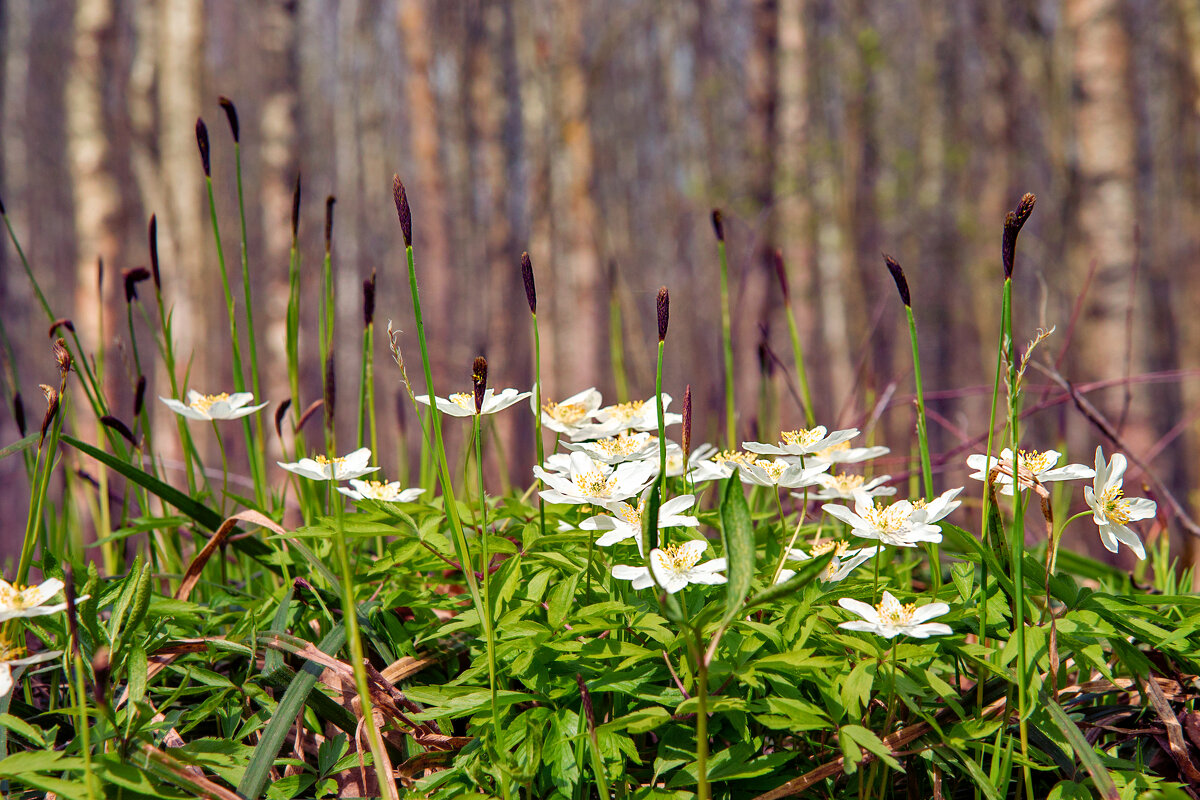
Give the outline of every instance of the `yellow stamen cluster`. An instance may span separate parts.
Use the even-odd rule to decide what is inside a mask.
[[[1029,470],[1034,473],[1038,473],[1056,466],[1056,462],[1047,452],[1031,451],[1019,451],[1018,456],[1018,466],[1024,470]]]
[[[32,605],[29,599],[23,596],[30,587],[15,584],[11,585],[0,583],[0,606],[11,608],[21,609],[29,607]]]
[[[26,652],[24,647],[9,642],[7,639],[0,637],[0,663],[12,661],[25,656]]]
[[[846,495],[852,494],[854,490],[864,485],[865,481],[865,476],[849,474],[839,474],[832,477],[834,488],[840,493]]]
[[[588,497],[608,497],[616,487],[616,478],[607,479],[601,471],[593,469],[583,473],[576,474],[573,479],[574,484],[578,487],[582,495]]]
[[[866,513],[865,518],[877,530],[887,533],[897,533],[905,528],[913,509],[900,504],[886,505],[877,502],[874,507]]]
[[[712,457],[713,462],[720,464],[727,464],[731,466],[736,466],[739,464],[748,464],[753,462],[753,456],[749,453],[741,451],[725,450],[717,453]]]
[[[840,451],[845,451],[851,449],[851,445],[849,441],[845,441],[838,444],[833,445],[817,452],[814,457],[818,459],[831,460],[834,453]]]
[[[474,393],[459,392],[451,394],[448,399],[464,410],[475,412],[475,404]]]
[[[810,548],[813,557],[818,557],[832,551],[835,553],[835,557],[839,557],[845,553],[849,546],[848,542],[844,541],[826,540],[826,541],[815,543]]]
[[[342,466],[345,462],[345,457],[337,457],[330,459],[326,456],[322,454],[317,454],[313,460],[318,464],[322,466],[327,466],[331,465],[336,466]]]
[[[677,572],[683,572],[691,569],[698,561],[702,554],[699,550],[691,548],[685,548],[681,545],[669,545],[661,549],[662,559],[666,567]]]
[[[753,464],[765,472],[772,481],[777,482],[790,465],[781,459],[773,461],[765,459],[758,459]]]
[[[608,408],[608,418],[615,419],[628,422],[641,413],[646,401],[631,401],[626,403],[617,404]]]
[[[596,441],[591,446],[608,457],[628,456],[638,452],[649,445],[657,442],[657,438],[642,434],[640,435],[621,435]]]
[[[555,421],[565,425],[577,425],[585,419],[588,415],[587,409],[581,404],[575,403],[561,404],[550,401],[543,404],[543,411]]]
[[[229,393],[220,393],[215,395],[203,395],[196,398],[190,403],[190,407],[194,410],[201,413],[207,413],[215,403],[229,400]]]
[[[388,482],[372,480],[362,481],[360,488],[360,493],[365,497],[378,500],[388,500],[393,498],[397,493],[394,486]]]
[[[1130,521],[1130,503],[1123,498],[1123,489],[1118,486],[1110,486],[1100,497],[1101,504],[1106,518],[1110,522],[1123,525]]]
[[[882,623],[897,626],[904,626],[912,624],[914,615],[917,608],[915,604],[900,605],[899,603],[891,604],[880,603],[876,608],[879,614]]]
[[[642,521],[642,515],[645,509],[645,499],[639,501],[638,505],[636,509],[628,503],[622,502],[617,505],[616,514],[625,522],[629,524],[640,528]]]
[[[786,445],[795,446],[809,447],[823,438],[823,433],[818,429],[801,429],[781,433],[782,440]]]

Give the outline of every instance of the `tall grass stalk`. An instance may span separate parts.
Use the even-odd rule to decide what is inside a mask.
[[[659,476],[661,496],[665,496],[667,479],[665,421],[662,386],[663,359],[669,319],[669,293],[664,285],[658,291],[656,304],[657,310],[658,340],[656,371],[656,405],[658,428],[658,442],[660,469]],[[658,529],[656,524],[651,531],[650,550],[658,546]]]
[[[737,450],[734,374],[731,327],[731,315],[727,256],[723,218],[719,209],[713,209],[711,217],[717,240],[718,255],[720,266],[721,322],[724,363],[726,418],[726,437],[727,449]]]
[[[629,402],[628,376],[625,362],[623,338],[623,320],[618,287],[616,265],[610,262],[609,271],[609,333],[610,357],[612,365],[617,402],[622,403]]]
[[[804,354],[796,323],[790,296],[790,287],[786,271],[786,267],[781,251],[775,250],[774,262],[783,295],[784,305],[798,383],[802,394],[806,424],[809,429],[815,427],[815,414],[805,364]]]
[[[917,329],[911,303],[911,295],[904,272],[896,260],[884,253],[885,263],[895,282],[901,299],[904,305],[908,325],[913,362],[916,402],[918,443],[923,483],[923,492],[927,502],[934,499],[934,492],[921,368]],[[941,582],[940,549],[936,543],[930,543],[929,547],[930,569],[934,595],[940,591]]]
[[[42,423],[37,455],[35,459],[34,484],[14,585],[25,585],[29,572],[42,521],[43,510],[49,482],[54,470],[65,408],[63,404],[67,402],[66,391],[70,360],[62,339],[58,339],[54,347],[60,370],[60,385],[57,390],[48,386],[41,387],[47,399],[47,411]]]
[[[481,590],[485,613],[481,618],[488,621],[485,627],[491,711],[497,751],[499,750],[499,729],[500,719],[497,689],[497,667],[495,633],[493,619],[493,602],[490,590],[490,571],[491,558],[488,540],[487,505],[482,456],[482,441],[481,410],[487,383],[487,360],[481,356],[476,358],[473,367],[473,385],[476,411],[472,418],[472,431],[478,487]]]
[[[237,311],[230,285],[219,227],[212,179],[208,133],[203,119],[197,119],[196,134],[203,167],[213,234],[230,327],[232,372],[235,391],[244,392],[246,387],[237,322]],[[246,416],[241,419],[244,440],[255,488],[256,501],[259,507],[265,507],[265,482],[262,474],[264,467],[255,452],[255,443],[252,435],[250,418]]]
[[[533,335],[534,383],[534,397],[535,405],[534,412],[535,448],[538,465],[543,465],[545,460],[543,435],[542,414],[543,401],[540,362],[540,337],[536,310],[537,306],[536,288],[532,266],[528,252],[524,252],[521,258],[522,278],[530,311]],[[539,529],[542,536],[546,536],[545,503],[539,494],[538,502],[539,514]],[[544,488],[544,484],[539,478],[538,483],[539,488]]]

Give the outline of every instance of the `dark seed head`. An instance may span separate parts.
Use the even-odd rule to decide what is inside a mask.
[[[114,430],[125,439],[134,447],[138,447],[139,443],[127,425],[117,417],[110,415],[101,416],[101,423],[106,426]]]
[[[324,400],[319,399],[312,402],[304,411],[301,415],[296,425],[295,430],[297,431],[301,430],[314,413],[324,406]]]
[[[58,411],[60,398],[58,390],[46,384],[40,384],[39,386],[47,402],[47,409],[41,425],[39,443],[40,448],[51,425]]]
[[[394,199],[406,247],[412,247],[412,230],[411,213],[404,186],[398,175],[394,175],[393,186]]]
[[[683,452],[683,467],[686,475],[688,461],[691,450],[692,416],[692,392],[690,384],[687,384],[685,390],[682,411],[682,426],[681,441]]]
[[[537,300],[533,269],[528,252],[523,252],[521,258],[521,265],[523,281],[529,307],[532,315],[536,313]]]
[[[278,437],[282,439],[282,433],[281,428],[284,417],[291,404],[291,398],[285,398],[275,411],[274,420],[275,429]]]
[[[488,366],[486,358],[479,356],[474,359],[472,374],[474,393],[475,406],[477,414],[481,413],[483,403],[487,384],[487,380]]]
[[[64,338],[57,338],[53,346],[52,351],[61,377],[65,381],[66,376],[72,368],[72,358],[66,347]]]
[[[363,312],[364,328],[370,327],[373,323],[373,318],[375,307],[376,279],[376,272],[372,270],[371,276],[363,281]]]
[[[152,273],[145,267],[140,266],[123,270],[122,275],[126,302],[129,303],[138,298],[136,284],[150,278]]]
[[[134,418],[139,417],[144,406],[145,393],[147,386],[147,381],[145,375],[139,375],[136,384],[134,402]]]
[[[327,197],[325,205],[326,212],[325,219],[325,250],[326,254],[331,253],[331,243],[333,220],[333,212],[336,199],[333,195]]]
[[[292,223],[293,241],[298,237],[298,230],[300,214],[301,200],[301,175],[298,173],[296,177],[293,196],[292,213]]]
[[[1003,234],[1002,247],[1002,260],[1006,279],[1010,279],[1015,265],[1015,248],[1018,235],[1023,226],[1028,219],[1036,202],[1036,197],[1031,193],[1025,193],[1015,208],[1006,215]]]
[[[20,435],[23,439],[27,434],[27,427],[24,407],[21,394],[18,392],[13,395],[13,406],[14,418]]]
[[[657,299],[657,311],[658,337],[660,342],[664,341],[667,333],[669,318],[669,296],[667,288],[664,286],[658,290]]]
[[[207,128],[202,118],[198,118],[196,124],[196,135],[202,163],[203,170],[206,177],[211,177],[210,149]]]
[[[716,237],[719,242],[725,242],[725,233],[722,214],[719,209],[713,209],[711,216],[712,223]]]
[[[785,303],[790,299],[790,288],[786,272],[786,268],[781,249],[776,249],[773,254],[773,263],[781,288]]]
[[[152,214],[149,224],[148,233],[148,238],[151,266],[151,274],[157,291],[161,292],[161,281],[159,267],[159,260],[157,244],[157,228],[156,215]]]
[[[332,429],[334,422],[336,391],[334,351],[332,349],[327,356],[325,365],[324,384],[325,424],[327,429]]]
[[[6,216],[6,211],[2,198],[0,198],[0,216]]]
[[[64,576],[63,587],[67,608],[66,607],[69,634],[71,641],[71,649],[74,655],[78,656],[80,652],[78,626],[78,616],[73,569],[69,563],[63,563]]]
[[[235,143],[239,143],[239,125],[237,112],[233,102],[227,97],[221,96],[218,101],[225,113],[227,117]]]
[[[62,327],[73,333],[75,331],[72,320],[68,318],[59,318],[53,322],[49,329],[48,336],[52,338],[56,335],[58,328]]]
[[[895,282],[902,301],[906,307],[911,307],[911,300],[910,293],[906,278],[902,269],[896,260],[886,253],[883,255],[885,263]]]

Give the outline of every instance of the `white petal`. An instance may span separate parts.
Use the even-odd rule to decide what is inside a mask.
[[[909,636],[922,639],[927,638],[932,635],[947,635],[953,633],[952,629],[947,625],[943,623],[927,623],[909,628],[904,631]]]
[[[847,597],[839,598],[838,604],[843,608],[850,611],[871,622],[878,624],[880,620],[879,614],[876,608],[864,602]]]
[[[1151,518],[1156,514],[1156,502],[1145,498],[1131,498],[1126,500],[1127,505],[1126,512],[1130,521],[1134,521]]]
[[[914,613],[912,619],[914,623],[924,623],[930,619],[943,615],[949,612],[950,608],[947,604],[939,602],[934,602],[918,608]]]
[[[176,413],[186,418],[196,420],[205,420],[209,418],[177,400],[160,396],[160,400]]]

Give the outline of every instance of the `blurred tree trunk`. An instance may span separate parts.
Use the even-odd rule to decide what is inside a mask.
[[[99,356],[114,335],[112,318],[105,319],[106,298],[97,299],[97,258],[103,259],[107,265],[104,290],[110,298],[119,284],[123,259],[117,225],[123,202],[112,171],[113,155],[108,133],[111,129],[104,112],[103,90],[110,76],[105,54],[114,34],[114,10],[110,0],[80,0],[75,9],[73,52],[65,96],[68,130],[68,151],[71,164],[75,209],[74,227],[79,249],[76,272],[73,318],[82,342]],[[106,392],[111,398],[116,387],[124,384],[120,363],[111,361],[105,365]]]
[[[224,314],[214,292],[211,235],[204,199],[204,177],[199,160],[194,124],[201,107],[201,76],[203,33],[203,6],[188,0],[167,0],[159,7],[158,46],[159,175],[167,191],[158,226],[164,296],[173,309],[177,351],[182,354],[178,378],[182,383],[189,354],[194,356],[191,373],[218,384],[212,387],[196,386],[202,392],[228,391],[233,385],[224,354],[228,352],[227,322],[221,325]]]

